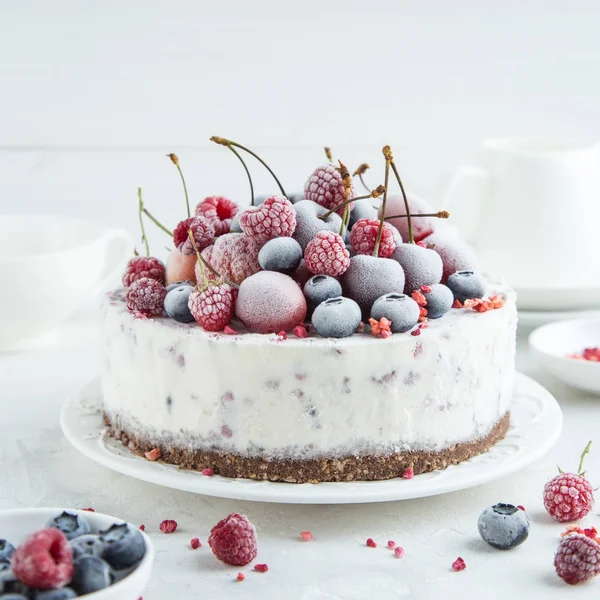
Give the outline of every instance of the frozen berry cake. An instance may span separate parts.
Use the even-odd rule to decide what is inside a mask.
[[[320,166],[308,179],[302,199],[281,191],[242,209],[221,195],[207,198],[171,232],[145,209],[140,190],[138,206],[146,255],[132,257],[123,278],[124,287],[108,296],[105,314],[106,363],[103,379],[104,414],[109,433],[142,457],[224,476],[297,483],[387,479],[439,469],[485,452],[508,432],[513,383],[516,327],[516,297],[504,282],[481,272],[473,251],[442,228],[448,212],[436,212],[423,200],[406,197],[390,148],[383,148],[387,186],[391,167],[403,193],[389,198],[384,185],[359,196],[344,164]],[[147,216],[175,241],[166,265],[149,255],[143,224]],[[220,145],[248,150],[224,138],[213,138]],[[170,154],[182,177],[180,159]],[[412,226],[426,219],[427,227]]]

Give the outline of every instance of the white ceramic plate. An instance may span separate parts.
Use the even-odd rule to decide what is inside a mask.
[[[533,355],[537,362],[556,377],[571,386],[600,395],[600,363],[571,358],[566,355],[582,352],[585,348],[600,347],[600,318],[591,318],[562,321],[546,325],[533,332],[529,337],[529,344]]]
[[[489,452],[444,470],[418,475],[411,480],[395,479],[383,481],[304,484],[295,484],[204,476],[200,473],[146,460],[137,456],[107,435],[100,414],[101,394],[99,380],[93,382],[65,402],[61,415],[61,426],[66,437],[80,452],[98,463],[123,474],[159,485],[205,495],[254,501],[307,504],[334,504],[391,501],[430,496],[467,488],[491,481],[525,467],[545,454],[557,440],[562,430],[562,413],[554,397],[540,385],[524,375],[517,372],[512,409],[511,426],[506,438],[495,445]]]
[[[48,521],[65,511],[78,514],[88,522],[93,533],[97,532],[102,529],[106,529],[115,523],[123,523],[123,520],[104,514],[67,508],[24,508],[22,509],[6,510],[0,511],[0,538],[7,540],[16,546],[25,540],[28,536],[41,529],[45,528]],[[104,589],[81,597],[86,600],[133,600],[141,597],[145,589],[150,576],[154,557],[154,549],[149,537],[142,533],[146,546],[146,552],[144,558],[133,572],[120,581]]]
[[[580,284],[568,287],[529,287],[512,284],[517,294],[517,302],[519,310],[538,311],[567,311],[600,308],[600,276],[591,277],[589,284],[585,285]]]
[[[523,328],[530,329],[558,321],[570,319],[589,318],[593,318],[600,319],[600,310],[563,311],[538,311],[518,310],[518,318],[519,326]]]

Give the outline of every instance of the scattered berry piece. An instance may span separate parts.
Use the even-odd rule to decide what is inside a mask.
[[[452,564],[452,570],[456,572],[464,570],[466,568],[466,564],[464,560],[460,557],[458,557]]]
[[[411,332],[411,336],[415,336],[414,337],[421,335],[421,330],[422,329],[418,328],[412,331]]]
[[[159,459],[161,457],[162,453],[160,449],[161,448],[153,448],[153,449],[145,453],[144,454],[144,455],[147,459],[151,461],[155,461]]]
[[[512,504],[499,503],[485,509],[481,514],[478,520],[478,530],[483,540],[490,545],[496,548],[503,550],[511,549],[521,544],[528,538],[529,530],[529,519],[525,513]]]
[[[227,325],[226,325],[223,330],[223,333],[229,335],[236,335],[239,333],[233,329]]]
[[[376,548],[377,546],[376,542],[371,538],[368,538],[366,542],[366,546],[373,548]]]
[[[201,216],[210,221],[214,229],[215,236],[220,236],[230,232],[232,221],[239,211],[238,205],[227,198],[220,196],[211,196],[206,198],[197,205],[195,211],[196,216]]]
[[[462,309],[463,307],[463,305],[459,300],[455,299],[452,305],[452,308],[458,309]]]
[[[93,508],[89,507],[85,508],[80,509],[87,512],[95,512],[95,510]]]
[[[407,467],[403,473],[402,477],[405,479],[412,479],[414,476],[414,471],[412,467]]]
[[[271,239],[278,237],[291,237],[296,227],[296,213],[290,201],[282,195],[271,195],[260,206],[247,209],[240,216],[240,224],[245,234],[251,237],[260,243],[264,243]]]
[[[597,575],[600,571],[600,544],[597,539],[592,539],[584,535],[577,533],[572,533],[562,538],[557,549],[554,560],[554,564],[557,574],[568,584],[573,585],[582,583]]]
[[[189,237],[189,230],[191,230],[198,250],[201,251],[213,243],[215,235],[215,231],[212,223],[203,217],[199,217],[195,216],[180,222],[175,229],[173,233],[173,240],[175,248],[185,255],[195,255],[195,250]]]
[[[138,311],[144,314],[157,316],[163,314],[164,300],[167,293],[163,284],[154,279],[148,278],[142,278],[133,282],[127,290],[126,295],[126,302],[127,308],[131,311]]]
[[[165,281],[165,265],[159,260],[152,257],[146,257],[138,256],[129,260],[124,274],[122,280],[123,285],[126,289],[136,280],[144,278],[148,278],[156,280],[163,285]]]
[[[193,550],[195,550],[201,547],[201,544],[198,538],[194,538],[190,541],[190,545]]]
[[[214,476],[214,470],[211,468],[206,468],[201,471],[203,475],[211,477]]]
[[[146,529],[144,524],[142,524],[139,526],[139,530],[141,531],[145,531],[145,529]]]
[[[319,335],[323,337],[342,338],[351,336],[357,329],[361,321],[361,313],[360,308],[357,303],[347,298],[341,297],[331,298],[326,300],[317,306],[312,316],[312,323],[314,328]]]
[[[223,330],[225,326],[229,324],[233,316],[234,302],[234,291],[232,287],[224,282],[206,287],[198,285],[189,296],[189,308],[197,323],[201,325],[205,330],[214,332]]]
[[[391,322],[390,330],[394,333],[402,333],[410,330],[417,324],[420,314],[419,306],[413,299],[406,295],[401,293],[389,293],[378,298],[373,304],[371,311],[371,319],[378,320],[385,318]]]
[[[257,548],[256,531],[254,525],[244,516],[237,513],[233,513],[215,525],[212,529],[208,542],[213,552],[218,559],[228,564],[244,566],[254,560],[257,554]]]
[[[391,321],[384,317],[382,317],[378,320],[371,318],[369,319],[369,323],[371,327],[371,334],[375,337],[381,337],[385,339],[391,335]]]
[[[306,265],[311,272],[318,275],[328,275],[334,277],[343,274],[347,269],[350,263],[350,256],[348,251],[345,246],[343,238],[336,233],[328,231],[320,231],[315,237],[306,247],[304,258]]]
[[[379,220],[360,219],[353,227],[350,234],[350,241],[352,248],[356,254],[364,254],[373,255],[380,224]],[[391,257],[396,247],[396,242],[393,227],[385,221],[384,223],[378,253],[378,257],[387,258]]]
[[[517,505],[517,508],[523,511],[525,511],[525,509],[523,505]]]
[[[293,332],[296,337],[303,338],[307,338],[308,336],[308,332],[305,326],[301,325],[299,325],[294,328]]]
[[[239,582],[241,582],[245,580],[245,575],[243,573],[239,572],[237,575],[236,580]]]
[[[387,544],[388,548],[393,550],[394,549],[396,545],[394,541],[391,540],[387,542]]]
[[[317,168],[313,172],[305,183],[304,192],[304,197],[308,200],[313,201],[327,209],[332,209],[347,200],[346,190],[342,176],[336,167],[331,164],[327,164]],[[337,211],[341,216],[344,212],[345,207],[342,207]],[[351,198],[355,196],[354,188],[352,186],[351,191]],[[349,210],[352,210],[354,204],[349,204]]]
[[[306,542],[311,541],[313,540],[313,536],[311,532],[309,531],[304,531],[300,533],[302,540]]]
[[[394,554],[397,558],[401,558],[403,557],[405,553],[404,549],[400,546],[398,546],[394,548]]]
[[[585,360],[593,362],[600,362],[600,348],[596,347],[591,348],[585,348],[582,353],[575,353],[567,354],[566,357],[571,358],[582,360]]]
[[[167,519],[162,521],[159,526],[160,531],[166,534],[169,534],[175,532],[178,526],[177,522],[174,520]]]
[[[268,571],[268,565],[266,564],[255,564],[253,570],[260,573],[264,573]]]
[[[287,336],[286,332],[282,330],[283,331],[281,331],[277,333],[277,337],[280,338],[281,341],[283,341],[287,340]]]

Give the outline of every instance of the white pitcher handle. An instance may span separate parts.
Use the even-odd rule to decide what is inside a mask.
[[[104,271],[100,279],[94,287],[91,296],[96,296],[105,291],[107,286],[117,279],[122,272],[128,255],[133,255],[134,241],[128,232],[123,229],[110,229],[98,240],[98,244],[105,249],[105,262]]]
[[[461,166],[451,179],[441,196],[441,207],[451,213],[451,220],[458,228],[461,234],[467,241],[472,242],[472,238],[482,216],[483,200],[489,184],[490,175],[483,169],[476,166]]]

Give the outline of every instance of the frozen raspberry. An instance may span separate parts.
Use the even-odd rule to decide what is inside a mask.
[[[376,220],[365,219],[361,219],[353,227],[350,234],[350,241],[352,248],[356,254],[365,254],[372,255],[375,247],[380,222]],[[392,255],[396,247],[393,229],[388,223],[384,223],[378,254],[379,257],[388,258]]]
[[[189,230],[192,231],[197,248],[201,251],[213,243],[215,235],[215,231],[212,223],[207,218],[195,216],[181,221],[174,230],[173,237],[174,245],[185,255],[191,255],[196,253],[189,237]]]
[[[312,273],[322,275],[338,276],[346,271],[350,263],[350,256],[348,251],[345,246],[343,238],[339,235],[329,231],[321,231],[316,236],[306,247],[304,258],[307,267]]]
[[[169,534],[175,532],[178,526],[177,522],[174,520],[168,519],[162,521],[159,526],[160,531],[164,533],[165,534]]]
[[[327,209],[331,209],[341,204],[347,200],[346,191],[342,177],[339,171],[331,163],[317,168],[311,175],[305,184],[304,193],[304,198],[313,201]],[[338,209],[337,213],[341,215],[344,213],[345,207]],[[354,188],[351,189],[351,197],[356,196]],[[349,204],[349,210],[352,210],[354,203]]]
[[[243,233],[230,233],[217,238],[213,246],[209,246],[202,252],[202,256],[220,275],[240,285],[243,280],[261,270],[258,257],[262,244]],[[195,271],[197,281],[203,280],[198,275],[199,268],[196,263]]]
[[[588,514],[593,506],[593,489],[591,485],[583,476],[573,473],[561,473],[548,482],[544,488],[544,504],[549,514],[556,520],[562,522],[574,521],[582,518]]]
[[[233,513],[218,523],[212,528],[208,543],[216,557],[220,560],[228,564],[242,566],[247,564],[254,560],[257,554],[257,546],[256,531],[254,525],[250,522],[246,516],[237,513]]]
[[[377,546],[376,542],[371,538],[368,538],[366,541],[366,546],[373,548],[376,548]]]
[[[239,212],[239,208],[237,204],[227,198],[220,196],[211,196],[206,198],[197,205],[195,212],[196,216],[202,216],[212,223],[216,237],[230,232],[232,221],[235,216]]]
[[[405,553],[404,549],[400,546],[398,546],[394,548],[394,554],[397,558],[401,558],[403,557]]]
[[[413,236],[416,243],[435,232],[440,225],[440,220],[434,217],[416,217],[412,219]],[[411,215],[434,213],[436,212],[428,202],[421,198],[409,193],[407,197]],[[386,206],[386,216],[402,215],[406,214],[404,199],[401,194],[390,194],[387,199]],[[401,218],[391,219],[388,222],[398,229],[404,241],[409,241],[408,222],[408,218],[402,217]]]
[[[554,564],[557,574],[567,583],[573,585],[582,583],[595,576],[600,573],[600,544],[597,539],[592,539],[585,535],[578,533],[572,533],[562,538],[555,555]]]
[[[130,311],[138,311],[144,314],[157,316],[163,313],[164,300],[167,293],[166,289],[163,284],[154,279],[148,278],[142,278],[133,282],[126,292],[126,305]]]
[[[154,279],[163,284],[165,281],[165,267],[162,262],[155,258],[148,257],[137,256],[129,260],[122,281],[123,285],[126,289],[135,281],[142,278],[147,278]]]
[[[234,291],[232,287],[225,283],[214,285],[210,285],[204,289],[198,285],[190,295],[188,306],[196,321],[207,331],[222,331],[225,326],[229,324],[233,316],[234,300]]]
[[[240,217],[240,224],[245,234],[262,243],[277,237],[290,237],[294,232],[296,225],[296,213],[290,201],[282,195],[272,195],[267,198],[262,205],[247,210],[242,213]]]
[[[74,571],[71,547],[66,537],[58,529],[48,528],[37,532],[32,535],[22,544],[16,550],[12,558],[12,571],[17,578],[28,586],[40,589],[50,589],[63,587],[70,582]]]
[[[199,539],[198,538],[194,538],[190,540],[190,545],[193,550],[195,550],[201,547],[201,544]]]

